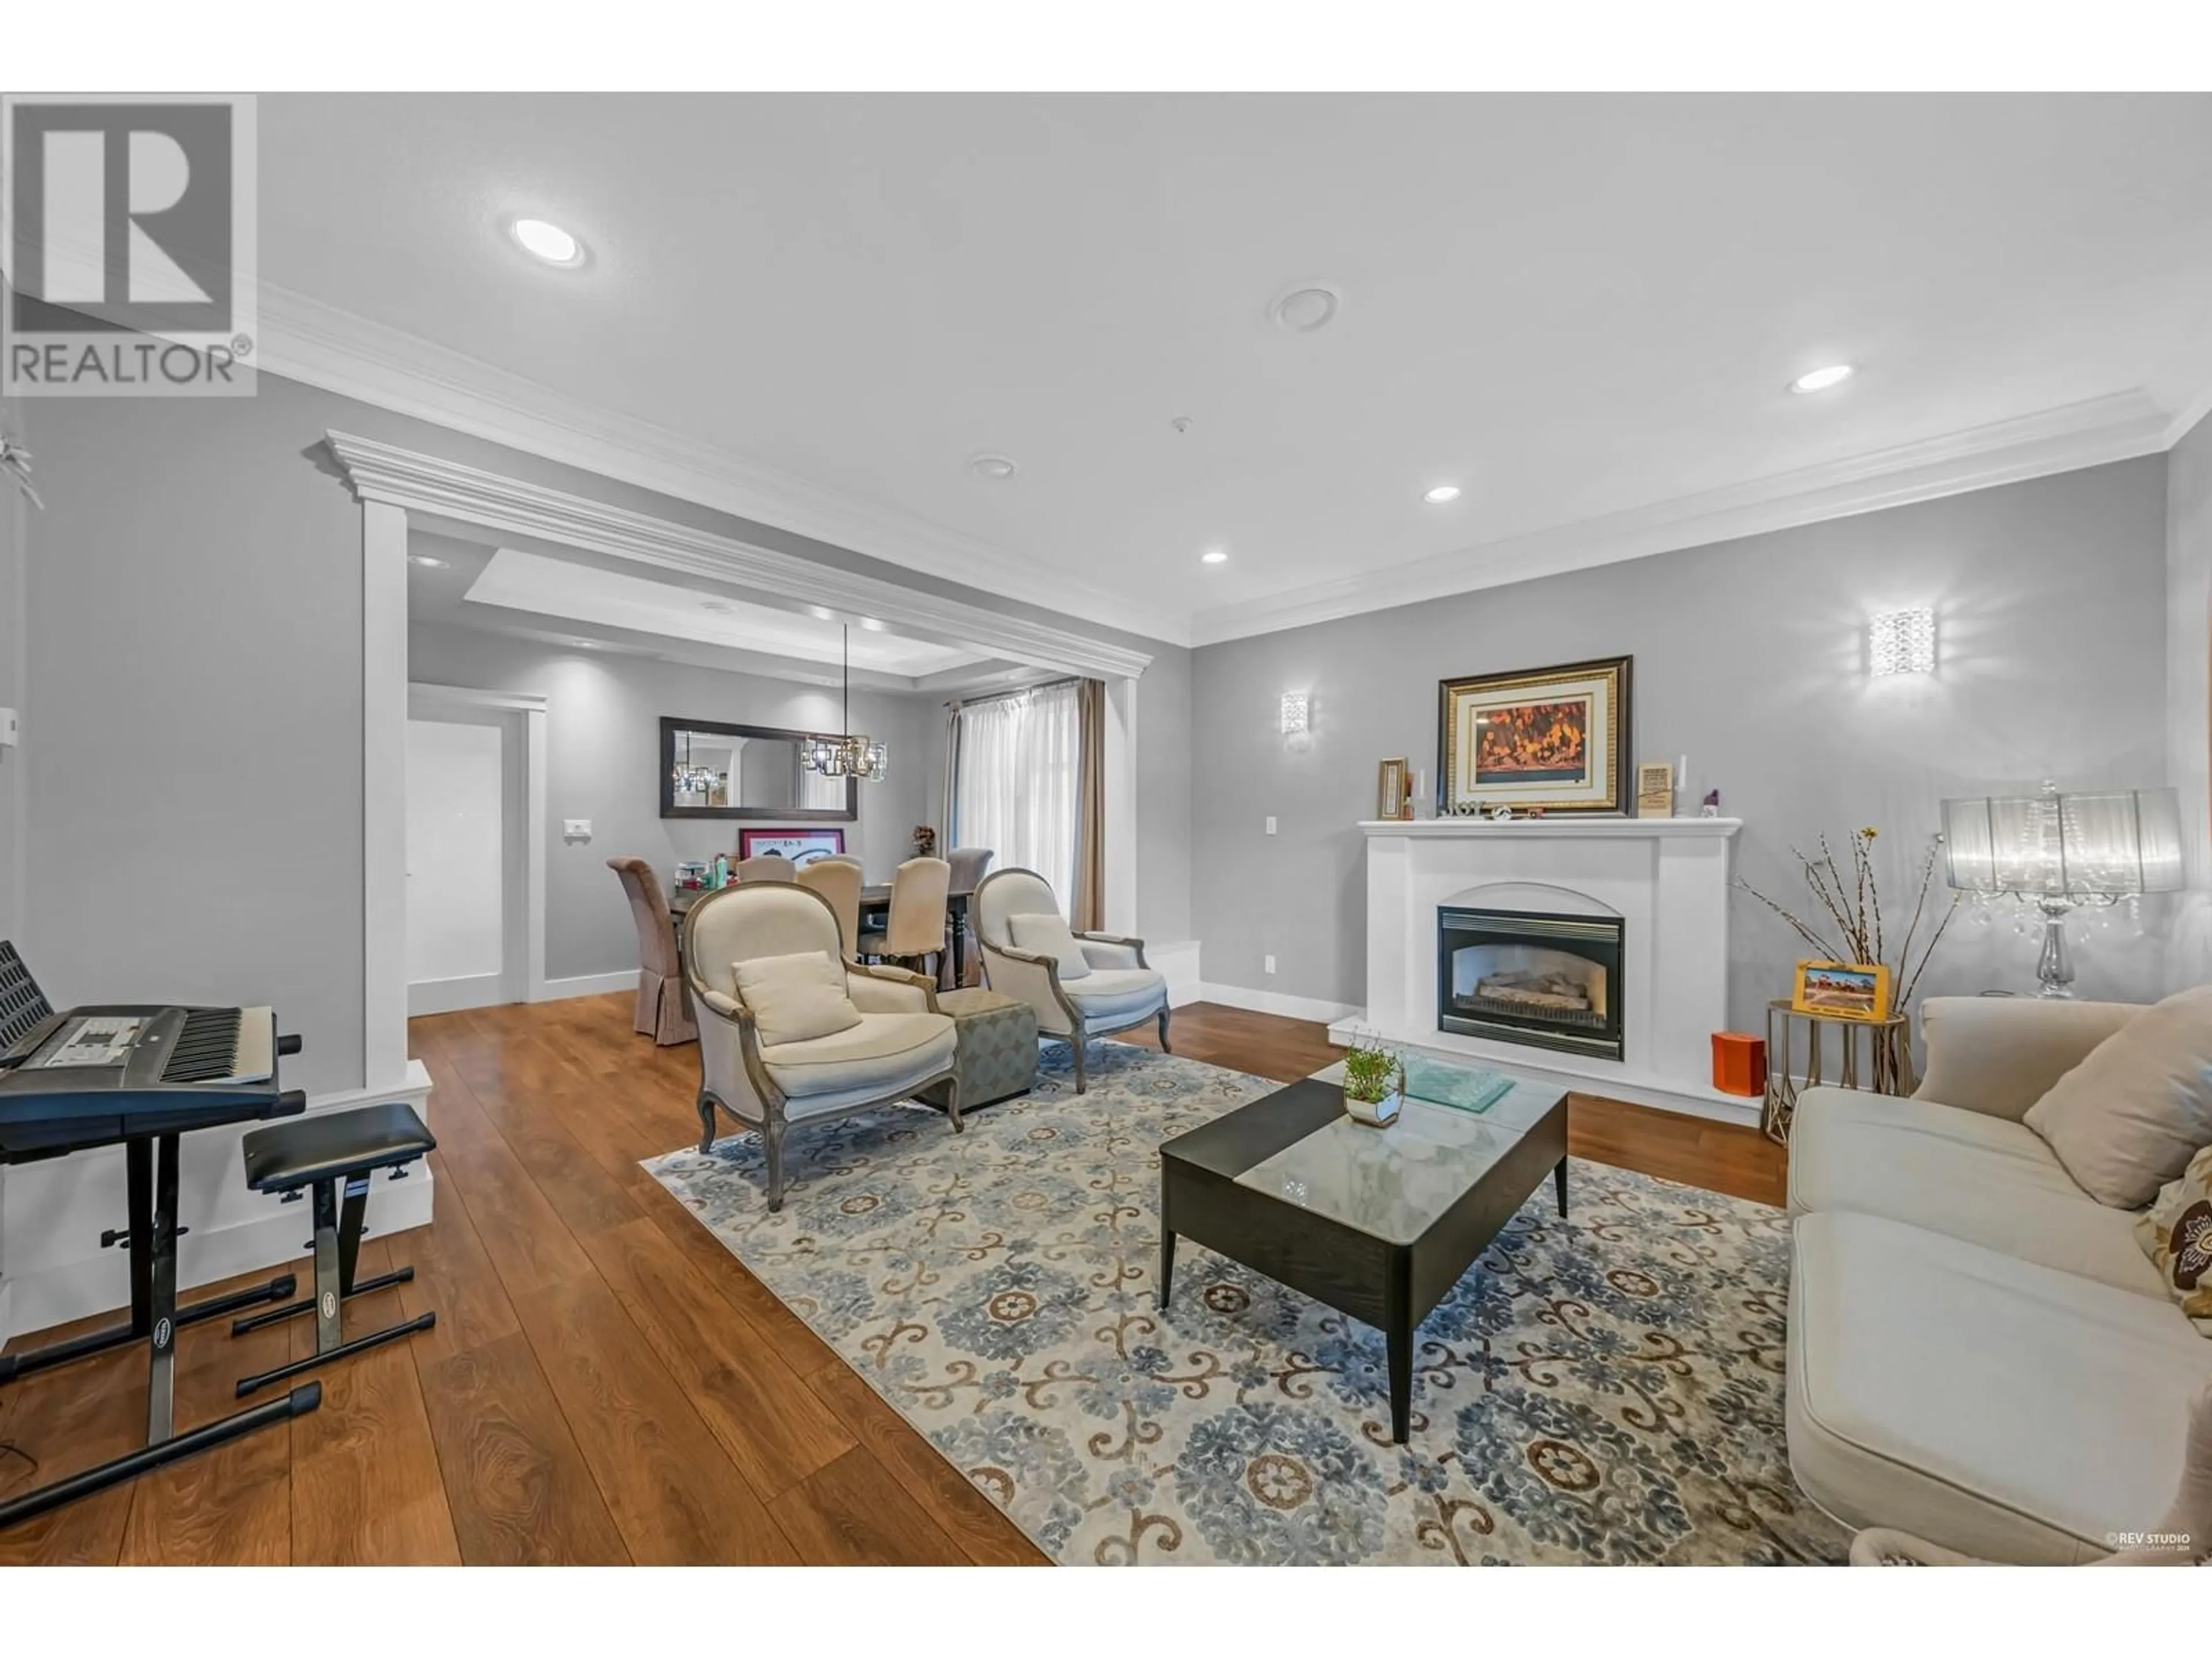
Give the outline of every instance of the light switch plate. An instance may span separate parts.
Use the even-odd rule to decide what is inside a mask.
[[[563,839],[573,841],[588,841],[592,834],[591,820],[583,818],[563,820]]]
[[[13,708],[0,708],[0,747],[12,747],[18,742],[19,728],[17,712]]]
[[[1276,958],[1272,953],[1263,957],[1263,969],[1265,973],[1271,975],[1276,974]]]
[[[1277,834],[1277,817],[1272,815],[1265,818],[1265,833],[1269,836],[1273,836]]]

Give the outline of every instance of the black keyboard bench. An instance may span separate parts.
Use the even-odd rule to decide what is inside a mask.
[[[434,1327],[434,1310],[349,1341],[342,1340],[342,1304],[358,1295],[413,1280],[411,1266],[357,1282],[356,1270],[370,1177],[379,1170],[392,1168],[396,1179],[404,1177],[407,1166],[436,1148],[436,1142],[416,1112],[403,1102],[303,1118],[252,1132],[244,1138],[243,1154],[247,1185],[255,1191],[283,1194],[287,1203],[313,1193],[314,1297],[234,1322],[234,1335],[312,1312],[317,1320],[314,1356],[241,1379],[235,1387],[239,1398],[340,1358]]]

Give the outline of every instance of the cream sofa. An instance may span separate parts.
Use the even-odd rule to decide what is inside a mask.
[[[2134,1212],[2103,1206],[2075,1183],[2021,1116],[2061,1075],[2141,1009],[2133,1005],[1950,997],[1926,1003],[1927,1079],[1911,1100],[1825,1087],[1802,1096],[1790,1147],[1789,1203],[1794,1233],[1785,1407],[1790,1461],[1802,1490],[1846,1525],[1895,1527],[1960,1552],[2000,1561],[2065,1564],[2106,1553],[2113,1534],[2154,1528],[2175,1492],[2191,1404],[2212,1371],[2212,1344],[2184,1317],[2133,1237]]]

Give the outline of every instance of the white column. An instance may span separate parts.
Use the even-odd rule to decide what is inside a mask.
[[[407,520],[404,508],[372,500],[363,503],[362,583],[364,1060],[364,1088],[398,1089],[408,1081],[405,933],[405,744],[407,713]]]
[[[526,810],[526,964],[524,994],[531,1003],[546,999],[545,942],[547,887],[546,856],[548,770],[546,712],[543,706],[524,709]]]
[[[1130,935],[1137,934],[1137,804],[1136,799],[1137,679],[1127,678],[1106,682],[1104,787],[1104,932]]]

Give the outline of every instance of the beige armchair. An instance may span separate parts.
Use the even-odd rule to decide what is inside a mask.
[[[970,914],[981,950],[984,978],[990,988],[1027,1003],[1036,1013],[1040,1032],[1069,1042],[1079,1094],[1087,1087],[1085,1049],[1089,1040],[1157,1019],[1161,1048],[1170,1053],[1169,994],[1164,975],[1146,964],[1142,939],[1090,932],[1073,934],[1085,971],[1071,976],[1056,956],[1022,947],[1015,939],[1014,917],[1061,915],[1054,893],[1042,878],[1026,869],[1007,868],[983,878],[971,899]]]
[[[697,1101],[703,1152],[714,1143],[716,1106],[762,1137],[768,1164],[769,1210],[781,1209],[784,1194],[784,1142],[793,1124],[823,1122],[909,1098],[935,1084],[948,1081],[947,1111],[954,1132],[963,1129],[954,1070],[955,1022],[937,1010],[934,986],[921,975],[890,967],[864,968],[842,954],[836,913],[822,895],[795,883],[767,882],[728,886],[696,902],[684,918],[684,963],[700,1029],[702,1078]],[[740,989],[738,963],[821,951],[842,966],[845,989],[859,1018],[849,1028],[802,1041],[764,1042],[758,1016]]]

